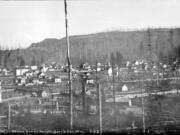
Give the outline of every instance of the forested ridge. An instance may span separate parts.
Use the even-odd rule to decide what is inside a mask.
[[[96,60],[103,63],[107,63],[113,55],[116,57],[123,57],[124,60],[133,60],[138,59],[143,57],[144,58],[152,60],[159,60],[165,62],[171,61],[179,55],[180,39],[180,28],[172,28],[174,29],[166,28],[160,28],[158,29],[137,30],[133,31],[114,31],[85,35],[74,36],[70,36],[70,43],[71,59],[73,64],[76,64],[84,62],[93,63],[95,64]],[[31,65],[39,65],[43,63],[49,63],[53,61],[59,63],[64,64],[66,61],[66,42],[65,37],[61,39],[46,39],[38,43],[32,43],[29,47],[25,49],[7,50],[0,50],[0,62],[2,67],[11,68],[16,66]]]

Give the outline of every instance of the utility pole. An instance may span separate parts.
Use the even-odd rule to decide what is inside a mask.
[[[113,81],[112,79],[113,83],[113,97],[114,109],[114,113],[115,123],[115,127],[117,127],[117,123],[116,110],[116,103],[115,98],[116,100],[115,95],[116,97],[115,92],[115,83],[114,70],[114,65],[115,67],[114,63],[112,66],[112,75],[113,79],[112,77]]]
[[[112,71],[113,76],[112,74],[113,80],[112,79],[113,82],[113,96],[114,108],[115,110],[115,87],[114,80],[115,82],[114,73],[114,65],[112,68],[113,73]]]
[[[143,134],[145,134],[145,116],[144,111],[145,113],[144,104],[144,98],[142,94],[143,93],[143,89],[144,85],[143,84],[144,80],[143,82],[144,76],[144,69],[143,62],[141,66],[142,66],[142,77],[141,81],[142,79],[141,84],[141,96],[142,110],[142,118],[143,130]],[[143,59],[143,55],[141,55],[142,61]],[[141,52],[141,54],[142,54],[142,53]]]
[[[100,84],[98,84],[99,98],[99,125],[100,135],[102,135],[102,102],[101,89]]]
[[[68,1],[64,0],[65,14],[65,20],[66,32],[66,36],[67,50],[67,54],[68,68],[68,73],[69,87],[70,101],[70,128],[72,131],[73,127],[73,100],[72,85],[72,76],[71,67],[70,52],[69,42],[68,29],[68,24],[67,9],[67,2]]]
[[[87,112],[86,98],[86,82],[87,78],[86,73],[84,74],[83,72],[82,77],[82,81],[81,79],[82,83],[82,103],[83,107],[82,105],[83,109],[83,111],[84,117]]]
[[[159,86],[159,60],[158,56],[159,50],[157,39],[158,40],[157,38],[156,43],[156,55],[157,61],[156,59],[157,72],[157,86]],[[159,37],[159,32],[158,35]]]
[[[11,106],[9,102],[8,103],[8,127],[7,125],[8,129],[9,130],[10,130],[11,120]]]
[[[54,97],[53,96],[53,92],[52,94],[52,109],[51,107],[52,111],[52,115],[54,113],[53,110],[54,109],[53,106],[54,105],[53,101]]]
[[[178,95],[179,91],[177,85],[177,66],[176,64],[175,71],[175,81],[177,92]]]
[[[97,111],[97,114],[99,114],[99,88],[97,74],[97,56],[96,59],[96,82],[97,96],[97,104],[96,102],[97,106],[96,104]]]
[[[144,111],[145,113],[144,106],[144,98],[142,96],[142,118],[143,128],[143,132],[145,135],[145,116]]]

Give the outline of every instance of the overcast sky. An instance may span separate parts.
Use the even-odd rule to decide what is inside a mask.
[[[70,35],[75,35],[93,33],[99,32],[106,31],[125,29],[137,29],[151,27],[176,27],[180,26],[180,2],[173,0],[69,0],[68,3],[69,32]],[[17,47],[18,46],[25,47],[29,46],[32,42],[38,42],[46,38],[61,38],[65,36],[64,6],[63,1],[52,1],[0,1],[0,44],[12,47]]]

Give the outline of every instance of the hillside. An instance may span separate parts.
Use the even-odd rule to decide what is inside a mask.
[[[180,28],[169,29],[165,28],[159,29],[151,29],[139,31],[131,31],[123,32],[119,31],[105,32],[93,34],[76,36],[71,36],[70,39],[71,58],[73,63],[78,63],[86,61],[90,63],[95,63],[96,59],[104,63],[109,61],[112,54],[116,57],[117,52],[121,54],[124,59],[129,59],[133,60],[142,57],[155,60],[157,55],[161,60],[170,59],[174,58],[178,53],[178,49],[180,46]],[[61,39],[46,39],[38,43],[32,43],[29,48],[23,49],[19,49],[11,51],[1,51],[0,56],[1,66],[3,63],[5,67],[11,67],[17,65],[31,65],[44,63],[48,63],[54,61],[60,63],[64,63],[66,58],[66,42],[65,37]]]

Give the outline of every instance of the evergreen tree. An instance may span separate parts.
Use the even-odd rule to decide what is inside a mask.
[[[116,53],[116,63],[119,65],[117,66],[122,66],[123,56],[118,50]]]
[[[115,63],[116,59],[113,52],[111,52],[110,57],[110,62],[113,67],[115,66]]]
[[[23,57],[21,55],[20,57],[20,66],[25,66],[25,61]]]
[[[36,61],[34,57],[33,57],[31,61],[31,66],[35,66],[36,65]]]

